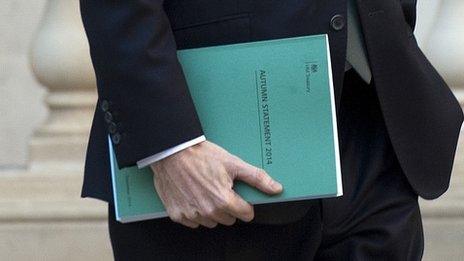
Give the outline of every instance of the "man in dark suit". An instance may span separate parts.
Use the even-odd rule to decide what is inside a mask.
[[[91,132],[86,163],[83,196],[98,198],[109,202],[109,228],[115,258],[119,260],[171,259],[250,260],[284,259],[323,260],[420,260],[423,249],[423,232],[417,196],[432,200],[444,193],[448,186],[459,132],[463,117],[461,109],[448,87],[417,46],[413,33],[416,0],[135,0],[131,1],[81,0],[81,10],[97,78],[99,98]],[[333,78],[335,87],[344,193],[341,198],[284,203],[252,207],[232,191],[233,179],[240,179],[268,193],[279,193],[283,188],[262,170],[248,164],[205,139],[175,52],[179,49],[328,33],[331,50]],[[150,166],[154,171],[155,186],[171,218],[125,224],[114,221],[109,171],[107,138],[109,134],[112,140],[119,166]]]

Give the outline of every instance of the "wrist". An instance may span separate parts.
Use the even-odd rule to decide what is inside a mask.
[[[206,140],[202,140],[202,141],[183,149],[168,156],[164,158],[154,162],[150,164],[150,168],[156,173],[159,173],[161,169],[165,168],[167,166],[172,164],[175,165],[181,164],[182,161],[185,161],[185,159],[191,158],[202,145],[205,141]]]

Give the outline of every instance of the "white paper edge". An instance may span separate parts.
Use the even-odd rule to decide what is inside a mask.
[[[109,154],[110,160],[110,164],[111,174],[110,172],[112,182],[113,198],[113,203],[115,210],[115,214],[117,222],[118,221],[120,221],[120,217],[118,207],[117,194],[116,190],[115,173],[114,166],[115,160],[113,157],[113,148],[110,136],[108,135]]]
[[[342,196],[343,194],[342,176],[341,171],[339,146],[338,135],[338,128],[337,123],[336,108],[334,92],[334,88],[332,70],[331,58],[329,40],[327,33],[325,36],[326,37],[327,51],[328,67],[329,79],[331,102],[333,128],[335,159],[336,176],[337,182],[337,196]]]

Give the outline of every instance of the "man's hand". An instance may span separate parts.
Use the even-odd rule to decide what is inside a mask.
[[[157,192],[165,207],[170,218],[174,221],[195,229],[199,224],[213,229],[218,223],[229,225],[234,224],[237,218],[248,223],[254,218],[253,207],[232,190],[234,179],[241,180],[268,194],[279,194],[282,190],[282,185],[273,180],[265,171],[247,163],[218,146],[208,141],[205,141],[196,145],[170,156],[151,165],[154,175],[154,182]]]

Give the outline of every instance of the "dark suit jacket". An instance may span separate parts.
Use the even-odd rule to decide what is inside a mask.
[[[99,98],[91,132],[87,155],[84,184],[82,195],[112,201],[108,157],[107,134],[111,135],[116,152],[117,161],[120,167],[131,166],[141,159],[202,135],[202,130],[188,91],[183,73],[176,57],[176,50],[180,49],[314,34],[329,34],[337,105],[339,104],[343,81],[347,39],[345,23],[347,0],[127,0],[123,1],[97,0],[80,0],[82,17],[90,45],[91,55],[96,74]],[[357,0],[358,7],[371,67],[381,107],[389,134],[398,159],[410,183],[417,193],[427,199],[435,198],[445,192],[449,184],[458,135],[463,118],[461,108],[448,87],[417,46],[413,33],[416,0]]]

